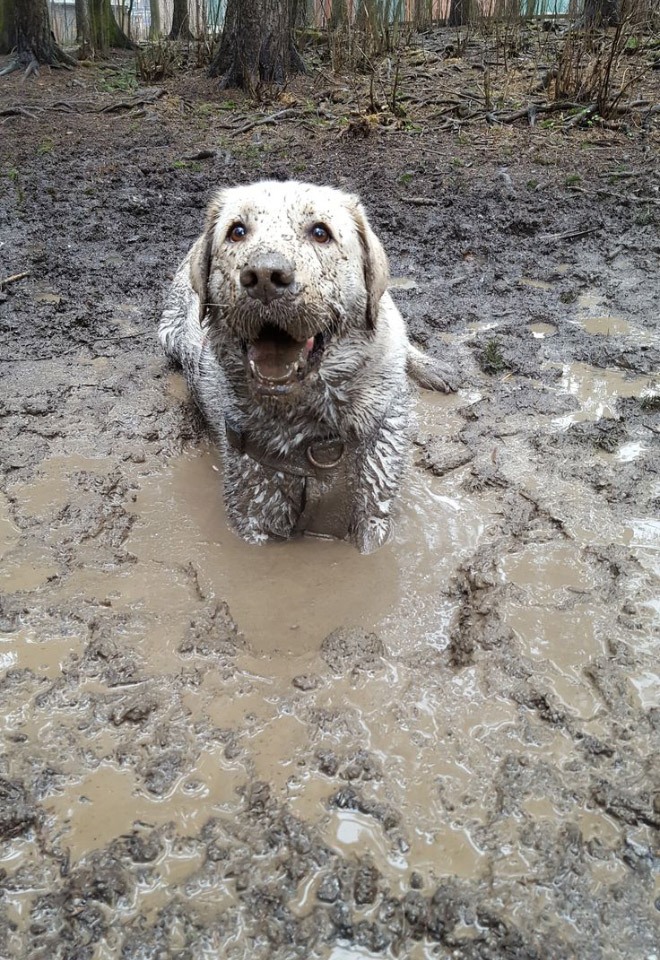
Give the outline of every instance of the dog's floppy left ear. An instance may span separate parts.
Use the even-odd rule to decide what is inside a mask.
[[[199,298],[199,321],[201,326],[205,318],[208,307],[208,284],[211,268],[215,235],[215,229],[221,210],[223,198],[223,194],[221,190],[212,199],[207,207],[205,232],[199,237],[192,250],[190,265],[190,278],[192,287]]]
[[[356,224],[363,255],[364,274],[367,296],[366,317],[368,329],[374,329],[378,313],[379,303],[388,286],[389,280],[389,269],[387,256],[381,243],[370,226],[365,210],[357,198],[353,198],[351,206],[351,212]]]

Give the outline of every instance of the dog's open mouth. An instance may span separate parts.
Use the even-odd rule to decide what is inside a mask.
[[[264,324],[256,340],[244,343],[244,348],[248,372],[259,392],[274,394],[284,394],[292,391],[317,367],[329,338],[327,334],[319,333],[303,341],[295,340],[284,331],[274,326]]]

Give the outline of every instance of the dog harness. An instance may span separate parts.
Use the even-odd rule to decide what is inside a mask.
[[[234,450],[249,457],[265,467],[303,479],[303,486],[300,515],[295,528],[296,532],[327,538],[347,539],[349,531],[352,496],[348,466],[358,445],[335,438],[315,440],[283,456],[275,456],[244,432],[235,428],[225,419],[227,441]]]

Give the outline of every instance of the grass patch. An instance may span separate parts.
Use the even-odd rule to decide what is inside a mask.
[[[498,341],[494,340],[489,340],[483,350],[482,357],[482,368],[486,373],[493,374],[498,374],[509,368],[504,358]]]

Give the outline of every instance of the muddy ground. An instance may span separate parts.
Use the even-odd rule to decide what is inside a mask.
[[[58,108],[6,117],[0,144],[0,278],[30,272],[0,292],[2,456],[0,610],[0,957],[15,960],[394,958],[653,960],[660,954],[660,700],[659,644],[660,504],[660,189],[657,127],[644,130],[452,127],[338,129],[332,122],[277,124],[235,134],[220,126],[237,105],[200,76],[166,82],[164,95],[135,109],[102,114]],[[267,175],[324,181],[361,193],[391,258],[395,296],[418,343],[455,366],[461,387],[453,397],[421,395],[415,458],[393,543],[369,558],[344,545],[306,541],[255,549],[228,534],[222,512],[218,464],[180,378],[159,354],[154,330],[169,276],[198,231],[212,187]],[[32,84],[3,80],[2,101],[27,107],[76,100],[96,108],[127,98],[81,68],[74,77],[44,74]],[[305,79],[286,96],[310,97],[317,80]],[[210,158],[184,158],[209,147]]]

